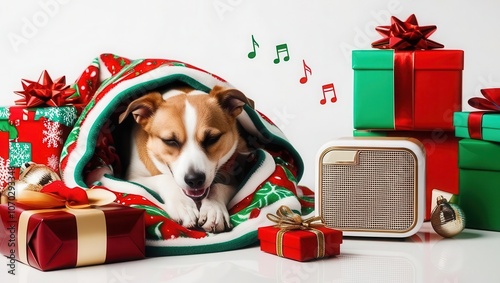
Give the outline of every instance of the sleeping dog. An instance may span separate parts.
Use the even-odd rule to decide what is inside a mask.
[[[130,181],[143,185],[159,194],[165,202],[161,205],[172,219],[189,228],[200,227],[209,232],[221,232],[231,229],[227,205],[236,192],[234,184],[222,182],[214,182],[219,171],[224,169],[224,165],[234,160],[237,154],[247,152],[246,146],[238,131],[236,117],[242,112],[244,104],[252,104],[243,93],[235,89],[225,89],[217,85],[207,94],[185,87],[178,87],[162,94],[158,92],[151,92],[131,102],[118,119],[121,124],[130,114],[135,121],[131,134],[131,150],[130,161],[125,178]]]

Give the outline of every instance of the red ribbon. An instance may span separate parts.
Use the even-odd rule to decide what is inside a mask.
[[[40,192],[45,193],[49,193],[57,196],[64,200],[72,205],[82,205],[89,204],[89,200],[86,191],[83,189],[78,187],[70,188],[65,185],[63,181],[56,180],[46,185],[42,188]]]
[[[414,78],[414,52],[410,51],[395,51],[394,56],[394,128],[398,130],[412,130],[414,127],[413,120],[414,112],[414,88],[413,84]]]
[[[385,37],[372,43],[372,47],[382,49],[409,50],[426,50],[436,48],[442,48],[445,46],[427,38],[438,28],[434,25],[426,26],[419,26],[415,15],[413,14],[408,17],[408,19],[404,22],[393,16],[391,18],[391,26],[377,26],[375,30]]]
[[[470,138],[477,139],[482,139],[482,121],[484,114],[491,113],[492,111],[497,113],[500,112],[500,88],[491,88],[487,89],[481,89],[481,94],[485,97],[474,97],[469,99],[468,103],[470,106],[483,111],[471,112],[468,117],[468,129]]]
[[[69,87],[69,85],[66,85],[65,75],[53,81],[47,71],[44,70],[37,82],[24,79],[22,81],[23,90],[14,92],[24,98],[15,101],[16,105],[25,105],[28,107],[45,106],[43,105],[58,107],[56,106],[61,106],[73,101],[74,99],[69,97],[76,92],[74,89]]]
[[[442,45],[427,38],[437,29],[435,25],[429,26],[419,26],[416,18],[413,13],[404,22],[395,17],[391,17],[391,26],[377,26],[375,30],[385,37],[372,43],[372,47],[382,49],[394,49],[394,128],[400,130],[412,130],[414,126],[414,54],[413,50],[424,50],[445,47]]]
[[[116,199],[116,195],[108,190],[101,188],[94,188],[87,190],[79,187],[69,188],[60,180],[56,180],[44,186],[40,191],[24,190],[17,196],[16,201],[32,208],[39,209],[64,208],[65,207],[75,209],[89,208],[95,206],[100,206],[108,204],[112,202]]]

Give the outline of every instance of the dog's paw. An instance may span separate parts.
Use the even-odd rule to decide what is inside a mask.
[[[204,199],[201,204],[199,217],[198,221],[198,225],[208,232],[212,232],[217,233],[227,231],[231,229],[230,218],[225,204],[215,200],[208,199]]]
[[[167,202],[165,210],[170,217],[171,218],[183,226],[187,228],[192,228],[198,225],[199,212],[196,203],[192,199],[185,197],[179,198],[173,198],[168,202]]]

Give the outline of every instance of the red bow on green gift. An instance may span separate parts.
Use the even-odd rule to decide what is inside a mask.
[[[475,97],[471,98],[468,100],[468,104],[473,107],[480,110],[493,111],[500,111],[500,88],[490,88],[488,89],[481,89],[481,93],[484,97],[485,98],[479,97]]]
[[[29,107],[41,106],[45,105],[55,107],[64,105],[73,101],[75,99],[70,96],[76,93],[74,89],[69,87],[69,85],[66,85],[65,75],[53,81],[46,70],[44,71],[37,82],[24,79],[22,80],[23,90],[21,91],[16,91],[14,92],[24,98],[15,101],[16,105],[25,105]]]
[[[411,14],[404,22],[393,16],[391,18],[391,26],[377,26],[375,30],[385,37],[372,43],[372,47],[382,49],[409,50],[422,50],[437,48],[442,48],[445,46],[427,38],[438,28],[434,25],[426,26],[419,26],[416,18],[414,14]]]
[[[484,111],[475,112],[471,112],[468,117],[468,129],[470,138],[477,139],[482,139],[482,119],[486,111],[500,112],[500,88],[490,88],[488,89],[481,89],[481,92],[484,98],[480,97],[474,97],[469,99],[468,102],[469,105],[475,108]]]

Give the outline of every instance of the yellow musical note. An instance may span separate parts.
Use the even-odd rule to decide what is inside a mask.
[[[281,44],[276,46],[277,57],[278,58],[274,59],[274,63],[276,64],[280,63],[280,53],[286,53],[286,54],[283,58],[284,61],[288,61],[290,59],[289,52],[287,44]]]
[[[310,67],[306,65],[305,60],[303,60],[304,76],[299,80],[301,84],[305,84],[308,80],[307,72],[308,73],[311,75],[312,75],[312,71]]]
[[[333,95],[331,99],[331,102],[334,103],[337,101],[336,90],[335,92],[334,84],[332,83],[328,84],[326,84],[322,86],[323,93],[323,97],[320,101],[320,104],[324,105],[325,103],[326,105],[326,93],[329,92],[333,92]]]
[[[253,51],[249,52],[248,54],[248,58],[251,59],[255,58],[256,56],[256,50],[255,46],[256,47],[260,48],[259,44],[255,41],[254,37],[252,34],[252,39]]]

